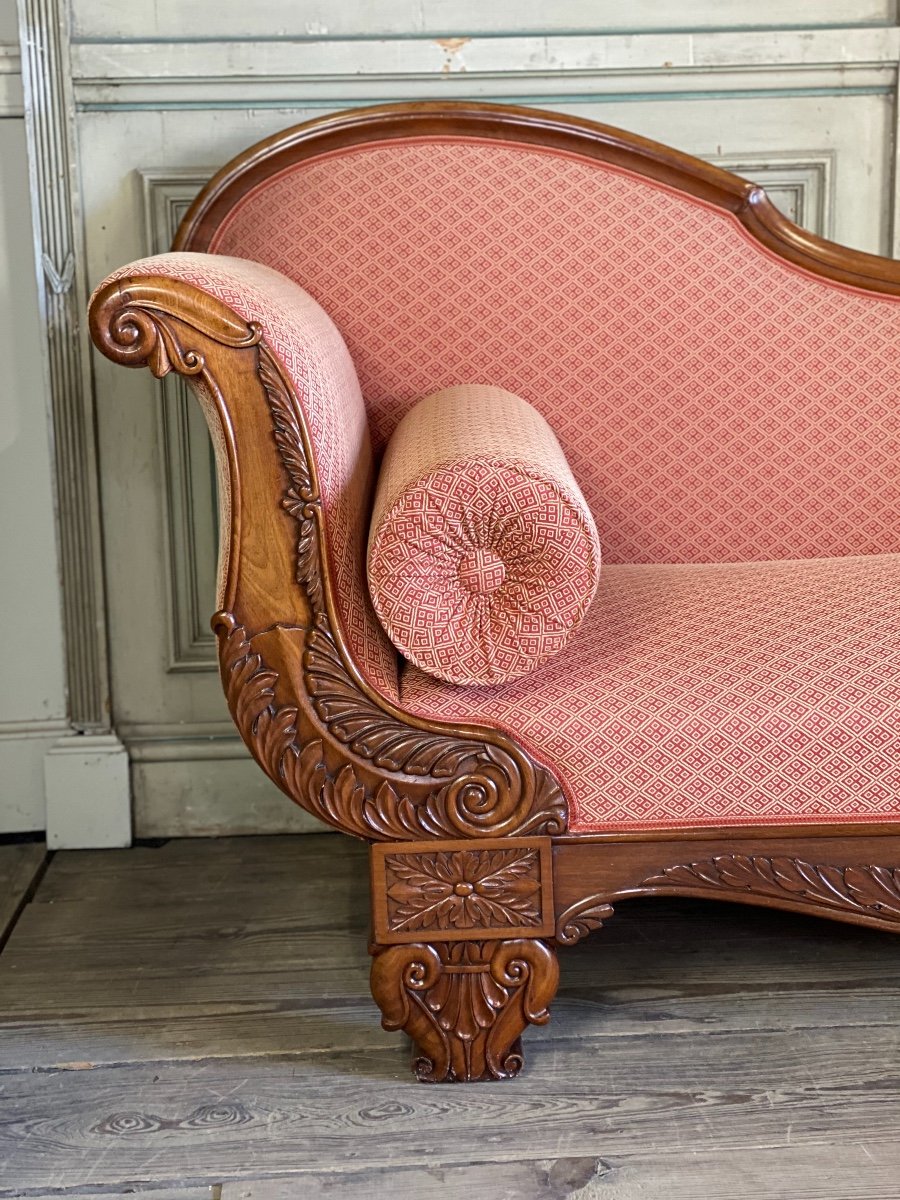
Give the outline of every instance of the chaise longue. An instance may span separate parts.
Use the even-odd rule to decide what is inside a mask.
[[[475,1081],[516,1075],[526,1025],[547,1022],[558,979],[557,953],[609,921],[616,903],[636,896],[677,895],[746,902],[900,931],[900,265],[813,237],[779,213],[758,186],[671,149],[596,123],[537,110],[469,103],[417,103],[367,108],[305,123],[251,147],[212,178],[183,220],[172,252],[125,265],[99,286],[89,307],[92,340],[115,363],[188,378],[206,415],[217,457],[221,532],[215,627],[227,706],[258,765],[297,805],[371,846],[372,990],[386,1026],[412,1036],[419,1080]],[[452,634],[468,603],[482,629],[517,569],[500,536],[521,515],[514,501],[497,524],[498,483],[488,471],[463,498],[467,557],[440,543],[441,583],[453,595],[435,614],[445,674],[423,668],[418,628],[401,654],[372,598],[370,526],[379,466],[403,419],[432,397],[418,447],[432,456],[488,434],[494,396],[534,414],[568,468],[600,539],[599,585],[563,581],[582,603],[576,621],[536,604],[521,612],[497,671],[468,680],[453,677]],[[508,440],[515,451],[521,421],[497,416],[491,437]],[[570,529],[559,509],[543,507],[554,530]],[[450,430],[450,399],[468,395]],[[404,567],[400,587],[423,582]]]

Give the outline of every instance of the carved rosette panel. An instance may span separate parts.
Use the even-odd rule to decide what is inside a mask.
[[[501,844],[483,840],[476,843],[414,843],[403,846],[379,845],[372,850],[372,885],[375,940],[380,943],[415,942],[424,938],[446,940],[483,940],[490,937],[550,936],[553,931],[552,863],[550,839],[505,839]]]
[[[216,386],[218,355],[237,351],[254,353],[259,381],[271,416],[273,440],[286,478],[281,504],[297,523],[296,579],[308,603],[308,618],[288,632],[302,633],[305,643],[302,666],[303,691],[296,673],[286,673],[282,664],[268,662],[257,639],[272,631],[248,632],[232,612],[222,611],[212,619],[219,641],[220,667],[230,711],[243,739],[267,774],[295,801],[338,828],[370,840],[399,841],[564,833],[567,819],[565,799],[555,778],[501,733],[462,737],[452,727],[408,717],[365,686],[355,671],[328,593],[323,512],[302,410],[280,365],[262,342],[262,331],[194,287],[161,277],[142,277],[107,286],[91,305],[91,331],[94,342],[111,360],[130,366],[147,365],[159,378],[173,371],[213,393],[226,411],[231,399]]]
[[[741,893],[771,897],[779,901],[815,906],[834,916],[842,912],[884,923],[900,923],[900,867],[865,865],[840,866],[810,863],[799,858],[780,856],[723,854],[703,860],[672,866],[643,880],[641,889],[696,892],[720,892],[723,898],[735,898]]]
[[[381,1010],[383,1027],[390,1031],[402,1029],[417,1043],[416,1076],[424,1082],[464,1082],[515,1077],[523,1065],[520,1036],[528,1024],[545,1024],[549,1018],[548,1006],[558,987],[558,965],[555,953],[545,942],[535,939],[509,940],[375,946],[371,980],[373,994]]]

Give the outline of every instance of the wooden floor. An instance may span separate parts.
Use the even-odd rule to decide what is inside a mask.
[[[0,924],[13,923],[0,959],[0,1196],[123,1196],[146,1190],[157,1200],[294,1200],[309,1197],[498,1200],[539,1197],[585,1200],[898,1200],[900,1196],[900,937],[754,909],[680,901],[624,904],[605,930],[562,955],[563,986],[548,1027],[530,1032],[525,1076],[495,1085],[429,1086],[412,1083],[405,1040],[382,1032],[368,993],[366,868],[363,848],[339,836],[179,841],[128,850],[56,853],[42,876],[42,847],[0,846]]]

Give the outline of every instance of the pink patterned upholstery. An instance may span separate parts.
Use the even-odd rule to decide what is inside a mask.
[[[188,282],[229,305],[241,318],[262,324],[265,342],[287,370],[309,423],[325,516],[332,550],[336,604],[350,644],[354,647],[359,666],[374,685],[393,700],[397,695],[397,657],[374,615],[363,576],[364,550],[372,481],[372,457],[366,417],[353,364],[334,324],[306,292],[276,271],[244,260],[193,253],[167,253],[130,263],[114,272],[102,285],[122,277],[160,275]]]
[[[560,651],[582,620],[595,591],[600,570],[600,547],[592,518],[550,426],[528,403],[509,393],[486,385],[451,388],[423,399],[406,415],[389,442],[379,476],[370,531],[367,577],[375,609],[391,640],[411,662],[445,681],[473,684],[500,683],[524,675]]]
[[[572,832],[660,827],[830,821],[898,821],[900,812],[900,554],[814,561],[716,565],[605,566],[591,614],[563,654],[525,680],[488,689],[450,687],[409,666],[401,677],[401,702],[416,713],[448,719],[497,723],[518,737],[557,772],[570,799]]]
[[[367,144],[308,160],[257,186],[224,221],[210,248],[266,262],[301,282],[335,319],[355,362],[378,451],[411,403],[435,389],[466,382],[494,383],[533,403],[552,425],[602,532],[605,562],[740,561],[890,552],[897,549],[900,505],[899,302],[817,278],[767,252],[727,213],[633,173],[577,156],[520,144],[452,137]]]

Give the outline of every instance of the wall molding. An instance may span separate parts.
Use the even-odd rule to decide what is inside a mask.
[[[216,671],[215,640],[209,624],[210,605],[216,589],[218,544],[218,508],[212,448],[205,422],[184,378],[173,373],[162,380],[162,402],[159,408],[159,438],[163,459],[163,516],[166,544],[169,654],[168,671]],[[157,254],[169,250],[176,230],[192,200],[216,169],[141,170],[146,254]]]
[[[803,150],[788,154],[742,154],[712,157],[708,161],[762,185],[778,207],[796,223],[820,236],[828,238],[832,236],[833,220],[835,168],[835,153],[830,150]]]
[[[107,732],[110,728],[109,679],[106,640],[106,620],[93,402],[83,316],[86,305],[81,238],[81,216],[74,151],[73,106],[68,52],[66,0],[20,0],[21,44],[26,50],[22,60],[40,311],[46,347],[45,366],[51,403],[57,516],[69,713],[74,728]]]
[[[224,733],[195,736],[173,735],[167,737],[156,738],[143,736],[127,740],[126,744],[131,761],[138,764],[155,763],[201,762],[216,761],[252,761],[249,751],[239,737],[233,734]]]
[[[48,849],[103,848],[129,846],[132,838],[131,804],[122,802],[129,797],[129,759],[125,749],[114,733],[87,735],[70,734],[57,740],[44,755],[43,768],[46,804],[46,835]]]
[[[0,722],[0,741],[15,741],[31,738],[61,737],[72,731],[66,719],[24,719],[16,721]]]
[[[756,0],[751,9],[732,0],[694,0],[688,5],[667,4],[662,13],[659,0],[590,0],[556,0],[550,5],[534,0],[495,0],[491,5],[479,0],[390,0],[381,4],[335,4],[333,0],[303,0],[302,8],[293,0],[266,0],[264,21],[254,6],[222,4],[220,0],[155,0],[151,6],[124,7],[113,0],[71,0],[75,40],[111,40],[112,28],[118,40],[140,37],[164,38],[177,24],[179,38],[187,40],[206,38],[213,29],[221,40],[274,39],[291,31],[298,39],[411,36],[438,38],[472,36],[546,35],[603,31],[636,36],[666,30],[688,32],[719,30],[778,30],[804,24],[810,27],[849,26],[858,27],[889,26],[896,23],[896,0],[815,0],[815,4],[785,5],[782,0]]]
[[[0,42],[0,118],[21,118],[24,114],[24,105],[21,72],[21,58],[19,44],[10,42]]]
[[[69,728],[43,755],[43,774],[48,846],[57,847],[128,845],[131,835],[131,803],[127,753],[111,729],[107,630],[93,396],[83,315],[86,308],[82,214],[78,189],[66,0],[19,0],[25,121],[28,147],[40,319],[45,341],[44,366],[50,403]]]
[[[900,53],[900,27],[849,27],[840,28],[623,34],[604,33],[533,36],[306,38],[252,40],[79,42],[73,45],[73,81],[77,103],[83,108],[286,105],[331,102],[333,106],[367,100],[474,96],[504,98],[541,94],[563,99],[590,94],[593,99],[726,93],[764,93],[890,90],[894,85]]]

